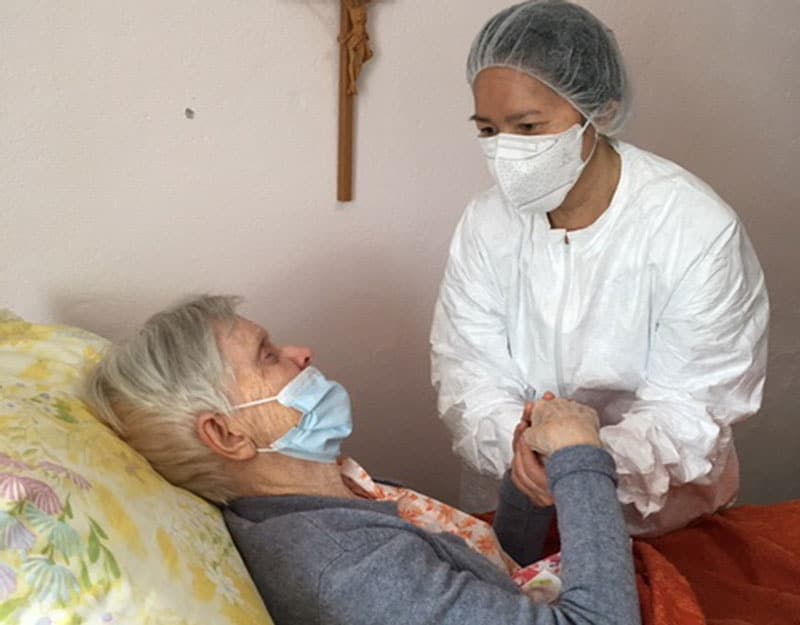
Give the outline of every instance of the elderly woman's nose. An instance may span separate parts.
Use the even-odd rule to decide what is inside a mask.
[[[304,369],[312,363],[313,354],[310,348],[297,346],[286,346],[282,348],[282,350],[284,356],[292,360],[299,368]]]

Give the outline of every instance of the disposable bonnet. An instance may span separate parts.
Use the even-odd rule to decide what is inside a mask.
[[[540,80],[568,101],[604,135],[613,136],[621,130],[630,111],[630,92],[622,57],[612,32],[587,10],[562,0],[532,0],[508,8],[495,15],[483,28],[473,43],[468,59],[467,76],[471,85],[482,70],[494,67],[511,68]]]

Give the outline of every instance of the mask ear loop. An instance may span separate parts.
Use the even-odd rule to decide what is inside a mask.
[[[278,395],[270,397],[261,399],[233,406],[232,408],[234,412],[242,409],[276,401],[278,400]]]
[[[240,404],[232,407],[233,412],[235,412],[243,409],[277,401],[278,395]],[[275,449],[271,446],[262,448],[256,447],[256,453],[276,453],[279,451]]]
[[[590,162],[594,155],[599,142],[599,134],[595,126],[594,140],[591,152],[586,159],[582,161],[582,170]],[[592,122],[591,118],[586,118],[586,121],[581,130],[581,139],[585,132],[588,127]]]

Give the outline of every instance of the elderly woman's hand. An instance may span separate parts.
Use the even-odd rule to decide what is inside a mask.
[[[517,489],[528,497],[531,502],[540,507],[547,507],[553,505],[554,501],[548,487],[544,465],[538,456],[524,440],[523,435],[531,426],[531,419],[535,403],[526,403],[520,423],[516,427],[513,438],[513,450],[514,454],[511,466],[511,478]],[[553,400],[555,396],[548,392],[540,402]]]
[[[540,401],[535,403],[530,414],[531,427],[524,430],[520,437],[530,448],[543,456],[548,456],[562,448],[577,445],[589,445],[602,447],[599,436],[599,417],[594,409],[574,401],[563,399],[553,399],[549,401]]]

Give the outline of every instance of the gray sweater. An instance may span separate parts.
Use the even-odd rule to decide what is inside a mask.
[[[504,624],[637,625],[640,621],[630,546],[615,493],[614,462],[606,452],[592,447],[571,447],[556,452],[547,463],[548,476],[557,507],[562,546],[563,592],[557,605],[536,605],[519,592],[509,577],[454,535],[428,532],[399,519],[394,503],[304,496],[240,498],[225,510],[225,520],[276,625],[469,625]],[[541,514],[514,487],[507,475],[499,498],[498,519],[519,519],[520,532],[530,531],[531,524],[520,518],[525,511],[533,515]],[[510,523],[499,536],[514,534]],[[519,546],[525,539],[512,536]]]

